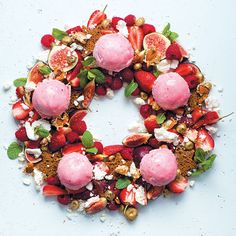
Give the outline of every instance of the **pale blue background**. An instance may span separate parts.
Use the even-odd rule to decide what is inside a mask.
[[[160,199],[151,203],[149,207],[142,209],[139,217],[133,224],[128,223],[118,214],[107,214],[107,219],[105,223],[100,223],[99,217],[87,217],[81,216],[72,221],[67,220],[65,212],[57,205],[46,201],[34,192],[33,186],[23,187],[21,174],[17,167],[17,161],[11,161],[7,159],[3,146],[12,141],[14,131],[16,127],[10,113],[9,98],[14,90],[4,93],[1,88],[0,97],[0,153],[0,235],[4,236],[75,235],[111,235],[120,231],[120,235],[144,235],[151,236],[156,235],[165,236],[169,235],[182,236],[220,236],[224,235],[231,236],[236,235],[236,203],[235,199],[236,179],[235,135],[236,131],[235,115],[231,121],[220,122],[221,138],[216,138],[216,151],[218,158],[212,170],[198,179],[193,189],[189,189],[184,195],[165,199]],[[83,1],[73,0],[63,1],[29,0],[15,1],[11,0],[5,1],[0,0],[0,7],[0,78],[1,84],[27,74],[26,65],[31,61],[32,55],[36,55],[41,50],[39,42],[41,35],[51,32],[52,27],[63,28],[65,24],[73,25],[85,23],[92,11],[109,3],[107,11],[109,15],[124,16],[129,13],[133,13],[138,16],[145,16],[148,22],[155,23],[159,30],[169,21],[173,29],[179,33],[181,42],[188,48],[196,48],[193,58],[202,69],[207,78],[225,89],[222,94],[216,93],[221,101],[222,114],[227,114],[236,110],[235,103],[236,99],[235,92],[236,47],[235,14],[236,5],[234,0],[200,0],[196,1],[184,0],[175,1],[169,0],[161,0],[145,1],[141,0],[111,1]],[[90,114],[87,119],[89,121],[91,130],[103,139],[106,144],[118,142],[127,134],[127,125],[138,116],[136,109],[132,104],[128,107],[121,93],[113,101],[102,101],[93,103],[93,110],[99,109],[97,113]]]

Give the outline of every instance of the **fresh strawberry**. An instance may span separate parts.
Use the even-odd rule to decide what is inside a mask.
[[[64,195],[68,194],[67,191],[59,187],[52,185],[45,185],[43,188],[43,195],[46,196],[55,196]]]
[[[124,147],[123,145],[111,145],[104,147],[103,153],[108,156],[115,154],[121,151]]]
[[[192,89],[196,88],[199,83],[199,79],[194,75],[189,75],[185,77],[184,78],[188,85],[190,89]]]
[[[207,113],[207,111],[205,109],[201,108],[197,107],[199,108],[197,108],[193,111],[191,115],[192,115],[192,119],[194,123],[195,123]]]
[[[157,124],[157,117],[154,115],[152,115],[148,117],[144,120],[144,124],[146,128],[149,133],[153,133],[155,128],[161,127]]]
[[[58,132],[63,134],[66,135],[71,132],[72,132],[72,129],[69,127],[59,127],[58,130]]]
[[[87,110],[80,110],[76,112],[75,112],[70,119],[70,120],[69,122],[70,126],[74,126],[75,125],[76,127],[76,123],[82,120],[87,114]]]
[[[61,148],[66,145],[66,139],[64,134],[59,132],[56,132],[52,135],[51,140],[49,144],[49,149],[53,152],[57,151]]]
[[[103,144],[101,142],[95,141],[94,143],[94,147],[97,148],[98,152],[97,150],[97,154],[102,154],[103,152]]]
[[[137,202],[135,196],[135,188],[133,188],[130,190],[129,190],[126,188],[124,189],[120,192],[120,199],[122,202],[122,203],[126,204],[133,205],[133,206],[137,204]]]
[[[145,119],[151,115],[152,113],[152,109],[150,105],[148,104],[143,104],[145,105],[141,105],[140,108],[140,112],[141,116]]]
[[[25,94],[25,90],[23,86],[20,86],[16,88],[16,94],[18,98],[22,98]]]
[[[167,186],[170,191],[174,193],[181,193],[185,191],[185,190],[188,186],[188,179],[182,176],[179,177],[170,183],[167,185],[169,186]]]
[[[27,135],[25,127],[21,126],[23,127],[21,127],[15,132],[15,136],[19,141],[23,142],[29,140]]]
[[[130,14],[128,15],[124,18],[124,22],[125,21],[127,26],[133,26],[135,24],[136,18],[134,15]]]
[[[111,23],[113,28],[116,29],[116,27],[119,21],[124,19],[120,18],[121,17],[113,17]]]
[[[30,141],[32,140],[26,141],[24,143],[26,148],[35,149],[40,147],[40,145],[41,139],[40,139],[36,141]]]
[[[132,46],[135,51],[137,50],[141,50],[142,48],[143,43],[144,33],[141,27],[137,26],[132,26],[128,28],[129,33],[128,38]]]
[[[69,143],[73,143],[80,140],[80,136],[75,132],[72,131],[70,132],[67,134],[66,133],[66,138]]]
[[[32,106],[28,106],[23,103],[23,101],[19,101],[15,103],[14,103],[12,107],[12,109],[13,117],[17,120],[22,120],[26,118],[29,114],[30,111],[32,111]],[[28,107],[27,109],[24,107]]]
[[[156,32],[156,30],[154,26],[150,24],[143,24],[142,27],[144,34],[145,35],[155,32]]]
[[[70,82],[76,78],[80,71],[82,67],[82,65],[81,61],[78,61],[77,65],[76,66],[71,72],[67,73],[67,74],[66,78],[68,82]]]
[[[145,71],[142,70],[135,72],[134,77],[135,75],[135,78],[141,89],[145,92],[150,93],[152,90],[153,85],[156,79],[156,78],[152,73]]]
[[[116,33],[116,31],[112,29],[105,29],[107,30],[102,29],[101,32],[102,35],[104,35]]]
[[[73,34],[77,32],[81,32],[82,30],[83,29],[79,26],[78,26],[71,28],[65,31],[69,34]]]
[[[121,156],[126,160],[133,160],[133,148],[130,148],[126,147],[120,151]]]
[[[214,148],[214,140],[211,135],[210,135],[206,129],[202,128],[199,131],[198,129],[198,134],[197,138],[195,142],[195,147],[197,148],[201,148],[205,151],[212,151]]]
[[[60,181],[58,177],[56,176],[49,176],[49,177],[45,179],[45,182],[49,185],[60,185]]]
[[[180,61],[184,58],[183,57],[181,53],[181,51],[178,45],[178,44],[173,43],[167,48],[166,53],[166,59],[171,60],[176,60]]]
[[[88,29],[89,28],[93,28],[99,24],[105,19],[107,18],[106,14],[104,12],[106,8],[106,6],[103,11],[99,10],[95,10],[91,15],[87,24]]]
[[[72,123],[70,126],[72,130],[80,135],[81,135],[87,130],[87,126],[85,122],[86,121],[81,120],[76,123]]]
[[[141,90],[137,87],[131,95],[132,96],[136,97],[137,96],[139,95],[141,91],[139,91]]]
[[[124,69],[120,72],[120,73],[123,80],[124,81],[128,83],[130,83],[134,78],[134,73],[131,69],[127,68],[126,68]]]
[[[76,77],[70,81],[70,85],[74,88],[78,88],[80,85],[80,78]]]
[[[62,150],[62,154],[64,155],[69,154],[74,152],[78,152],[82,154],[85,150],[85,147],[80,143],[76,144],[69,144],[65,146]]]
[[[46,48],[51,48],[53,42],[54,43],[55,42],[55,38],[51,35],[49,34],[44,35],[41,39],[41,44]]]
[[[218,112],[214,111],[210,111],[206,113],[198,122],[193,125],[193,128],[197,129],[203,126],[208,125],[215,124],[220,118]]]

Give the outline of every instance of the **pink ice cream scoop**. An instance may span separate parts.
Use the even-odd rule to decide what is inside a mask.
[[[145,181],[153,185],[154,186],[162,186],[166,185],[175,179],[177,170],[177,165],[176,158],[172,151],[166,148],[160,148],[151,151],[142,158],[140,165],[140,171],[142,176]]]
[[[70,98],[71,90],[69,86],[67,86],[63,83],[57,80],[46,80],[46,79],[42,81],[44,82],[38,83],[38,84],[33,94],[32,102],[35,109],[40,115],[43,118],[49,118],[57,116],[62,114],[68,107],[70,102]]]
[[[188,100],[190,96],[190,91],[187,83],[179,74],[172,72],[164,74],[163,74],[158,77],[153,86],[152,91],[153,96],[155,100],[163,109],[168,110],[174,110],[187,104]]]
[[[128,39],[121,35],[122,34],[115,33],[113,34],[108,34],[101,37],[99,39],[96,43],[94,48],[93,55],[95,58],[98,66],[107,70],[112,71],[118,72],[127,67],[130,65],[133,59],[134,55],[134,51]]]
[[[71,153],[63,156],[59,163],[57,171],[60,182],[67,188],[71,190],[78,190],[83,187],[85,186],[92,180],[93,172],[92,173],[93,168],[92,164],[89,161],[87,157],[79,153],[75,152]]]

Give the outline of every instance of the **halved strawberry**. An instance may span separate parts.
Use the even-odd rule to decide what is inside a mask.
[[[16,94],[18,98],[22,98],[24,96],[25,92],[25,90],[23,86],[20,86],[16,88]]]
[[[103,11],[99,10],[95,10],[91,15],[87,24],[88,29],[89,28],[92,28],[96,26],[102,22],[103,20],[107,18],[106,14],[104,12],[107,6],[106,6]]]
[[[195,142],[195,147],[197,148],[201,148],[205,151],[212,151],[214,148],[214,140],[207,130],[203,128],[202,127],[199,131],[198,129],[198,134],[197,138]]]
[[[193,125],[193,128],[197,129],[203,126],[208,125],[214,124],[219,121],[220,118],[218,112],[214,111],[210,111],[206,113],[203,117],[203,118]]]
[[[137,202],[135,196],[135,188],[133,188],[129,190],[127,188],[123,189],[120,193],[120,199],[122,202],[122,203],[126,204],[133,205],[133,206],[137,204]]]
[[[45,185],[43,188],[43,195],[46,196],[56,196],[68,194],[68,192],[66,190],[56,186],[52,185]]]
[[[69,154],[74,152],[78,152],[82,154],[84,153],[85,149],[85,147],[80,143],[76,144],[69,144],[65,146],[62,150],[62,154],[64,155]]]
[[[122,17],[115,17],[117,16],[113,17],[111,23],[113,28],[116,29],[116,27],[119,21],[124,19],[120,18]]]
[[[78,26],[71,28],[65,31],[69,34],[73,34],[77,32],[81,32],[82,30],[83,29],[79,26]]]
[[[14,103],[12,107],[12,109],[13,117],[17,120],[22,120],[26,118],[29,114],[30,110],[31,112],[33,108],[32,105],[30,106],[25,105],[23,102],[24,101],[19,101],[15,103]]]
[[[133,148],[126,147],[124,148],[120,151],[121,156],[126,160],[133,160]]]
[[[148,117],[144,120],[144,124],[146,128],[149,133],[153,133],[155,128],[157,128],[161,126],[157,124],[157,119],[156,115],[152,115]]]
[[[51,140],[49,144],[49,149],[53,152],[57,151],[61,148],[65,146],[66,142],[66,139],[64,134],[60,132],[56,132],[52,135]]]
[[[40,145],[41,139],[40,139],[36,141],[30,141],[32,140],[26,141],[25,140],[24,144],[26,148],[35,149],[40,147]]]
[[[167,48],[166,53],[166,59],[173,60],[177,60],[182,61],[184,57],[188,57],[188,53],[183,49],[181,45],[176,42],[174,42]]]
[[[19,128],[15,133],[15,135],[18,140],[23,142],[29,140],[26,132],[26,128],[22,126],[22,127]]]
[[[108,156],[109,156],[117,153],[121,151],[124,147],[123,145],[110,145],[105,147],[104,146],[103,153]]]
[[[70,82],[76,78],[80,71],[82,67],[82,65],[81,61],[78,61],[77,65],[76,66],[71,72],[67,73],[67,74],[66,78],[68,82]]]
[[[135,51],[137,50],[141,50],[142,48],[143,43],[144,33],[141,27],[137,26],[132,26],[128,28],[129,33],[128,38],[132,46]]]
[[[201,108],[200,109],[199,107],[195,109],[192,113],[192,119],[195,124],[200,118],[204,116],[207,112],[205,109]]]
[[[97,148],[98,152],[97,150],[97,154],[102,154],[103,152],[103,144],[101,142],[95,141],[94,143],[94,147]]]
[[[145,92],[150,93],[152,90],[153,85],[156,79],[156,78],[152,73],[145,71],[141,70],[136,72],[134,73],[136,74],[134,74],[136,82],[138,83],[141,89]]]
[[[171,192],[176,193],[181,193],[185,191],[185,190],[188,186],[188,179],[182,176],[179,177],[167,185],[168,188]]]
[[[101,30],[101,34],[104,35],[116,33],[116,31],[112,29],[103,30],[105,29]]]
[[[73,126],[75,124],[79,121],[81,121],[87,114],[88,113],[87,110],[80,110],[76,112],[75,112],[70,119],[69,124]]]

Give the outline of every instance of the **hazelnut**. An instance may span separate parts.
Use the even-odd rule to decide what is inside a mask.
[[[62,39],[62,43],[67,45],[71,43],[72,43],[72,41],[71,37],[67,36],[64,36]]]
[[[135,220],[138,215],[138,210],[134,207],[128,207],[124,212],[125,217],[129,220],[131,221]]]
[[[134,64],[133,68],[135,69],[133,70],[138,70],[142,68],[142,64],[140,63],[136,63],[137,64]]]
[[[114,200],[115,196],[115,195],[111,190],[107,190],[105,193],[105,195],[104,195],[107,200],[110,201]]]
[[[143,100],[147,100],[148,98],[148,97],[147,93],[143,92],[142,93],[141,91],[140,96]]]
[[[176,131],[181,134],[184,134],[186,132],[187,128],[186,124],[182,123],[180,124],[176,127]]]
[[[154,101],[149,105],[151,105],[153,110],[158,111],[160,108],[161,107],[157,104],[158,103]]]
[[[70,209],[73,210],[77,210],[80,206],[80,202],[77,200],[73,200],[70,204]]]
[[[145,21],[144,17],[138,17],[140,18],[136,19],[135,24],[137,26],[142,26],[145,22]]]
[[[184,146],[186,150],[190,150],[194,149],[194,143],[191,141],[189,141],[185,143]]]
[[[101,24],[102,27],[107,28],[110,24],[111,21],[108,19],[104,19]]]

